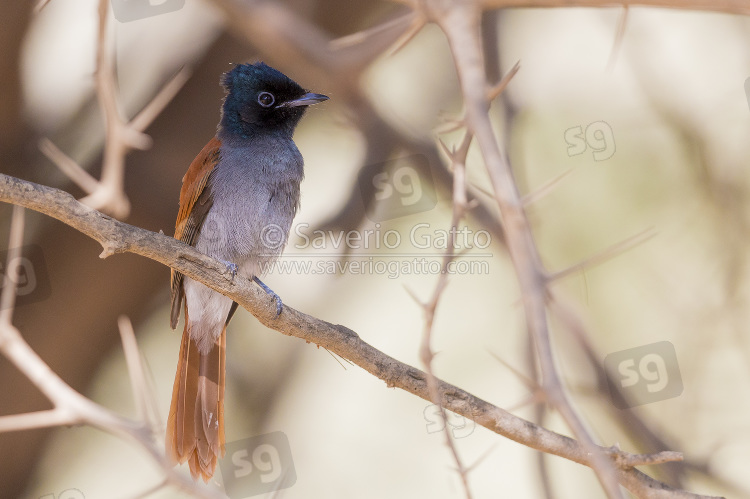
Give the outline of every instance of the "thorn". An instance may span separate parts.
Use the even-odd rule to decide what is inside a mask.
[[[516,74],[520,69],[520,59],[503,77],[495,86],[489,89],[487,96],[488,101],[492,101],[500,95],[504,90]]]
[[[105,259],[110,256],[125,251],[126,245],[122,243],[112,242],[107,242],[103,243],[103,250],[99,256],[101,259]]]
[[[464,119],[452,119],[445,122],[449,125],[446,128],[438,130],[437,131],[438,134],[446,134],[465,128],[466,124]]]
[[[338,357],[329,350],[328,349],[324,347],[324,350],[335,359],[344,370],[347,370],[346,366],[340,361]],[[352,362],[347,359],[343,359],[346,361],[351,364],[351,363]],[[317,345],[318,348],[320,348],[320,345]]]
[[[524,374],[522,373],[499,356],[494,353],[490,351],[490,355],[515,375],[529,390],[533,392],[539,389],[540,387],[538,383]]]
[[[403,286],[405,290],[414,301],[423,308],[426,307],[426,304],[421,302],[421,301],[412,290],[405,285]]]
[[[657,232],[653,226],[639,233],[606,249],[598,254],[591,257],[579,263],[557,272],[548,275],[547,280],[551,282],[568,276],[580,270],[583,270],[605,262],[645,242],[655,236]]]
[[[544,184],[534,191],[529,193],[522,197],[522,202],[525,207],[543,198],[551,192],[552,192],[554,187],[573,171],[573,169],[571,168]]]
[[[438,142],[442,149],[448,157],[452,159],[455,151],[455,149],[451,150],[448,147],[442,139],[438,139]]]

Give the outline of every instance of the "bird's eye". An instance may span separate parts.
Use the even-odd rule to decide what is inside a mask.
[[[269,107],[273,105],[275,101],[275,97],[269,92],[264,91],[259,93],[257,99],[259,104],[263,107]]]

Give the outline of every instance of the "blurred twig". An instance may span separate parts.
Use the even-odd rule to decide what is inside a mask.
[[[446,286],[449,273],[449,266],[455,257],[456,246],[455,241],[456,229],[470,207],[467,197],[466,188],[466,160],[472,137],[467,131],[458,149],[449,150],[442,141],[440,143],[451,158],[453,169],[453,206],[449,240],[442,260],[441,271],[431,297],[427,303],[421,304],[425,315],[425,322],[420,349],[420,358],[426,370],[428,391],[432,402],[438,406],[443,423],[443,427],[446,443],[450,450],[462,480],[466,497],[472,498],[468,483],[467,470],[462,463],[451,434],[445,410],[441,403],[442,399],[432,365],[434,354],[431,347],[431,343],[434,321],[439,301]]]
[[[622,0],[618,1],[600,0],[466,0],[462,3],[470,4],[484,9],[544,7],[548,8],[563,7],[585,7],[608,8],[620,6],[642,6],[668,8],[684,10],[696,10],[720,12],[739,14],[750,14],[750,2],[746,0],[725,0],[721,1],[711,0]],[[404,3],[417,5],[423,0],[400,0]]]
[[[37,0],[37,1],[34,7],[34,13],[37,14],[42,11],[50,1],[51,0]]]
[[[124,190],[125,158],[130,149],[148,149],[151,144],[151,138],[143,133],[189,78],[189,72],[184,68],[170,81],[166,84],[135,118],[129,121],[124,118],[119,106],[115,64],[109,30],[110,20],[110,0],[99,0],[99,28],[97,42],[97,68],[95,76],[95,84],[99,103],[104,119],[106,134],[101,180],[96,179],[52,143],[49,139],[43,138],[39,145],[42,152],[75,183],[88,194],[81,201],[94,208],[108,213],[117,218],[126,218],[130,211],[130,203]]]
[[[612,48],[607,63],[607,70],[611,71],[621,50],[622,42],[624,38],[629,12],[629,6],[624,5],[618,21],[615,35]]]
[[[432,367],[432,362],[434,355],[431,346],[431,341],[435,315],[439,301],[448,282],[449,267],[456,255],[455,235],[459,224],[469,210],[478,204],[475,200],[470,202],[467,197],[466,160],[473,137],[471,131],[467,130],[458,148],[449,149],[441,139],[440,144],[451,160],[453,175],[453,191],[452,214],[449,233],[450,237],[442,261],[440,274],[430,300],[422,305],[425,315],[425,323],[420,350],[420,357],[428,376],[428,389],[433,403],[437,405],[444,423],[443,427],[447,445],[450,449],[463,483],[467,498],[471,497],[466,470],[463,466],[452,438],[447,422],[447,416],[444,409],[440,403],[440,395]],[[502,92],[519,69],[518,62],[497,85],[488,91],[488,95],[491,100],[495,98]]]

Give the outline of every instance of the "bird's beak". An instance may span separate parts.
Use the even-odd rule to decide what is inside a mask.
[[[281,103],[278,107],[283,108],[303,106],[306,106],[322,102],[330,98],[322,94],[310,93],[306,93],[301,97],[297,99]]]

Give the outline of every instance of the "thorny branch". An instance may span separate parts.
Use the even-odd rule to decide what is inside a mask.
[[[441,27],[448,39],[459,76],[467,113],[466,124],[476,137],[487,168],[504,224],[507,244],[519,280],[529,333],[533,338],[542,373],[542,383],[547,400],[557,409],[578,439],[591,455],[591,465],[610,499],[622,498],[615,469],[596,446],[586,427],[574,409],[563,389],[556,367],[549,337],[545,297],[546,293],[546,276],[523,207],[523,202],[517,188],[509,165],[500,150],[488,114],[489,105],[480,34],[480,9],[471,3],[444,4],[440,2],[424,2],[424,7],[429,17]]]
[[[471,131],[466,131],[457,149],[450,150],[441,139],[440,144],[451,160],[453,175],[453,204],[449,241],[442,260],[441,272],[429,302],[422,304],[425,315],[425,323],[420,351],[420,357],[428,376],[428,388],[432,402],[438,406],[440,415],[443,421],[443,426],[446,442],[456,463],[458,472],[461,477],[467,499],[471,497],[467,475],[468,471],[462,463],[452,437],[449,427],[445,410],[440,404],[440,395],[432,367],[432,362],[434,355],[431,346],[431,340],[435,315],[441,297],[448,283],[448,268],[450,264],[456,257],[455,231],[460,223],[464,218],[468,210],[476,206],[476,202],[471,202],[467,199],[466,160],[473,137]],[[507,86],[520,67],[518,62],[488,94],[490,100],[496,98]]]
[[[81,201],[90,206],[119,218],[126,218],[130,211],[130,203],[124,190],[125,162],[126,156],[131,149],[145,150],[151,146],[151,138],[143,133],[189,79],[189,71],[183,68],[174,78],[167,83],[136,117],[129,121],[124,118],[119,106],[114,54],[111,46],[110,33],[110,0],[100,0],[98,13],[99,27],[97,42],[97,67],[95,77],[96,92],[103,116],[106,132],[101,180],[97,180],[47,138],[40,139],[39,148],[52,162],[87,194]],[[38,10],[42,8],[44,4],[39,4]]]
[[[431,346],[431,342],[434,320],[440,298],[447,284],[448,273],[447,269],[456,256],[455,231],[463,218],[469,206],[466,196],[466,187],[465,168],[466,158],[471,141],[471,135],[466,133],[458,150],[449,151],[442,141],[441,142],[446,151],[450,155],[453,167],[453,208],[449,243],[442,259],[441,272],[429,302],[422,304],[425,315],[425,323],[420,350],[420,358],[426,370],[428,389],[431,401],[438,406],[440,415],[443,421],[443,427],[446,443],[457,466],[457,470],[461,478],[467,499],[472,498],[468,482],[467,470],[462,463],[452,437],[451,431],[448,424],[445,409],[441,404],[441,397],[432,366],[434,355]]]

